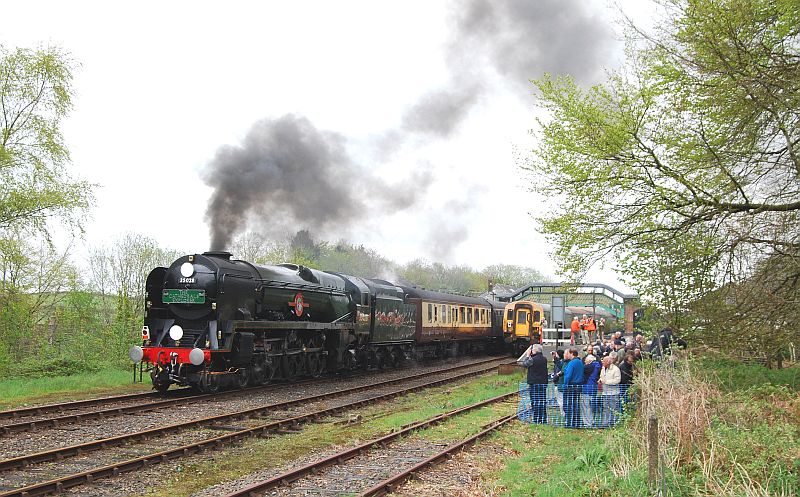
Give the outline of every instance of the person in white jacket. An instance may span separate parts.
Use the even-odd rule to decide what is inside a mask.
[[[601,427],[613,426],[618,421],[618,417],[621,411],[620,406],[619,386],[621,379],[621,373],[619,369],[611,358],[607,356],[602,359],[602,366],[598,380],[601,398],[602,411],[601,420]]]

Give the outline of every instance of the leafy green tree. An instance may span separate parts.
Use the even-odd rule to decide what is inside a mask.
[[[539,271],[533,268],[516,265],[500,264],[495,264],[485,268],[482,273],[494,283],[506,284],[517,289],[533,282],[543,282],[550,281],[550,278],[546,277]]]
[[[759,260],[776,253],[798,253],[800,245],[800,7],[795,0],[663,0],[666,13],[654,35],[635,32],[629,37],[629,65],[610,76],[607,83],[582,90],[568,77],[545,76],[535,82],[541,106],[548,114],[537,131],[541,141],[527,165],[534,173],[538,190],[560,205],[540,220],[541,229],[556,246],[555,257],[565,272],[577,280],[589,266],[609,256],[640,271],[635,282],[658,300],[670,299],[669,291],[706,290],[710,272],[717,283],[750,277]],[[692,281],[691,271],[700,271],[702,282]],[[664,287],[664,278],[685,279]],[[684,293],[680,299],[683,304],[693,295]]]
[[[91,253],[89,264],[92,268],[92,280],[88,285],[101,295],[100,307],[108,311],[108,326],[113,330],[111,344],[118,351],[123,351],[139,334],[144,314],[146,277],[151,270],[159,266],[168,266],[180,255],[177,251],[161,247],[155,240],[137,233],[126,233],[108,246],[95,248]]]
[[[800,338],[800,283],[798,276],[800,272],[800,257],[775,254],[759,262],[752,277],[740,282],[726,284],[693,303],[693,311],[705,318],[698,330],[704,343],[718,349],[730,349],[732,345],[742,355],[766,359],[768,368],[774,365],[781,366],[784,359],[788,358],[793,346],[796,354]]]
[[[344,240],[340,240],[323,253],[320,261],[321,267],[327,270],[368,278],[374,278],[391,279],[395,272],[396,264],[382,256],[375,250],[367,248],[362,245],[357,246]]]
[[[540,92],[539,102],[551,117],[540,125],[540,144],[529,165],[543,182],[542,190],[563,200],[561,207],[542,220],[543,230],[558,244],[557,254],[569,270],[580,270],[609,253],[630,248],[649,249],[680,236],[690,227],[717,237],[719,251],[731,251],[741,243],[771,246],[799,246],[797,216],[800,209],[800,83],[800,4],[794,1],[750,0],[673,0],[666,3],[674,9],[657,37],[644,39],[644,46],[631,51],[631,68],[610,78],[607,84],[582,90],[568,77],[545,77],[535,82]]]
[[[617,269],[626,283],[640,291],[645,306],[653,306],[661,311],[659,315],[666,325],[680,333],[694,326],[694,317],[690,311],[692,304],[716,287],[714,269],[719,261],[713,246],[713,241],[701,233],[688,234],[649,249],[633,248],[624,253]]]
[[[488,291],[488,282],[483,274],[467,266],[450,266],[437,262],[432,263],[422,259],[416,259],[398,268],[399,283],[415,285],[431,290],[469,294],[478,294]]]
[[[0,181],[3,185],[0,195],[0,230],[29,230],[47,235],[46,223],[49,218],[57,218],[74,227],[80,227],[81,215],[93,202],[91,185],[83,181],[73,181],[67,173],[66,166],[69,161],[69,154],[59,128],[61,121],[72,107],[72,71],[74,64],[64,53],[54,48],[32,50],[21,48],[9,51],[0,46]]]
[[[29,241],[21,236],[0,238],[0,315],[0,348],[0,363],[20,361],[28,356],[39,356],[50,350],[58,338],[51,319],[69,289],[75,286],[77,270],[70,261],[68,250],[59,253],[48,243],[42,240],[37,243]]]

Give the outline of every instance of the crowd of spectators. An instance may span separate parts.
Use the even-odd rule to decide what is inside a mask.
[[[634,382],[637,362],[650,354],[641,334],[625,338],[621,332],[617,332],[604,341],[599,334],[595,342],[551,351],[552,371],[548,373],[548,362],[541,345],[535,343],[519,358],[518,363],[528,368],[527,381],[530,395],[532,422],[537,423],[547,423],[547,408],[557,406],[565,427],[609,427],[617,422],[623,406],[628,400],[628,387]],[[549,380],[554,384],[548,389]]]

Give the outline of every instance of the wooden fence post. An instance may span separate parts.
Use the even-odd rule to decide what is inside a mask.
[[[656,416],[650,416],[648,422],[648,432],[647,436],[648,440],[648,480],[651,484],[651,488],[657,488],[659,476],[659,453],[658,420]]]

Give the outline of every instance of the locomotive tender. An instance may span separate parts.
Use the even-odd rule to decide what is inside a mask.
[[[512,337],[504,336],[503,313],[505,303],[396,285],[387,281],[316,270],[292,264],[262,266],[235,259],[227,252],[207,252],[178,258],[169,268],[159,267],[150,272],[146,282],[146,312],[142,333],[142,346],[131,347],[130,356],[134,363],[149,363],[154,388],[163,392],[172,384],[189,385],[203,392],[214,392],[222,387],[264,384],[275,377],[317,376],[327,371],[392,367],[411,359],[452,356],[501,350]]]

